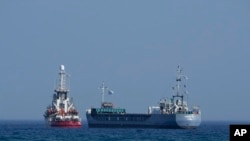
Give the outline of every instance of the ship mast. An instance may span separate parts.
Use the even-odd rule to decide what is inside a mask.
[[[180,85],[182,78],[188,79],[187,76],[185,76],[181,74],[182,70],[182,69],[178,64],[177,73],[176,79],[177,83],[177,86],[176,84],[177,90],[176,95],[173,95],[173,98],[178,97],[182,98],[181,99],[182,105],[183,107],[183,96],[184,98],[183,93],[182,95],[180,91],[181,85]]]
[[[176,82],[177,80],[177,96],[179,96],[180,90],[181,74],[182,69],[178,66],[177,71]]]
[[[61,94],[66,94],[70,91],[69,90],[66,85],[66,78],[67,76],[64,65],[62,65],[60,66],[59,77],[59,84],[57,88],[55,90],[56,93],[60,95],[58,96],[61,97]]]
[[[108,92],[108,94],[112,94],[115,92],[113,91],[103,84],[105,83],[103,81],[102,84],[100,88],[101,89],[102,99],[102,103],[106,102],[104,100],[105,90],[109,91]]]
[[[109,88],[104,85],[104,81],[103,80],[101,87],[100,86],[102,97],[102,104],[104,101],[105,90]]]

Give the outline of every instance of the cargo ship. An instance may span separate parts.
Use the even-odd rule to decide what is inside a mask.
[[[48,106],[44,114],[44,117],[47,125],[54,127],[81,127],[81,118],[79,117],[78,112],[74,105],[73,100],[73,99],[68,96],[69,92],[69,89],[67,88],[66,81],[68,75],[66,74],[64,65],[61,65],[60,67],[59,78],[59,82],[58,86],[55,90],[53,96],[52,104]]]
[[[182,70],[180,66],[178,66],[176,80],[176,86],[172,87],[173,93],[171,99],[161,99],[158,106],[148,106],[148,112],[144,113],[127,113],[125,108],[115,108],[111,102],[104,102],[104,97],[100,108],[91,108],[86,110],[86,115],[89,128],[154,128],[175,129],[179,128],[184,129],[196,128],[200,126],[201,120],[201,111],[199,106],[194,106],[190,110],[186,102],[183,97],[187,94],[185,83],[183,86],[182,81],[187,80],[187,76],[182,75]],[[108,88],[104,86],[104,82],[101,87],[102,93],[103,98],[104,96],[104,90],[108,90]]]

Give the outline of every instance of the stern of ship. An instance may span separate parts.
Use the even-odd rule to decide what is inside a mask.
[[[181,128],[189,129],[191,128],[195,128],[199,127],[199,126],[201,122],[201,115],[200,113],[196,114],[193,113],[189,114],[185,113],[183,114],[180,113],[176,114],[176,121],[177,125]]]

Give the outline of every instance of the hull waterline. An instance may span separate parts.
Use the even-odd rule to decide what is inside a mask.
[[[82,123],[81,125],[81,122],[77,121],[53,121],[55,122],[51,122],[50,125],[52,127],[70,127],[77,128],[81,127]]]

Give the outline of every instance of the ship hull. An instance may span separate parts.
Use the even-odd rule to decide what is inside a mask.
[[[81,122],[77,121],[54,121],[56,122],[51,122],[50,126],[51,125],[53,127],[81,127]]]
[[[172,129],[185,128],[183,129],[192,128],[196,128],[200,125],[201,121],[201,115],[199,114],[104,114],[92,115],[88,113],[86,115],[88,123],[88,127],[91,128],[157,128]]]
[[[72,120],[66,121],[60,121],[46,120],[48,126],[55,127],[65,127],[74,128],[78,128],[82,126],[82,125],[81,121],[70,121]]]

